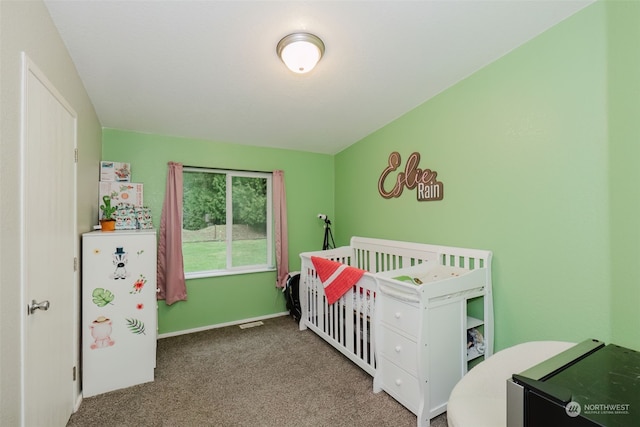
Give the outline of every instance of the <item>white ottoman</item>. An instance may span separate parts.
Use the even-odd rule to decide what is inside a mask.
[[[452,391],[447,406],[447,419],[449,427],[506,427],[506,380],[513,375],[521,372],[573,346],[575,343],[552,341],[537,341],[520,344],[503,350],[496,353],[470,370],[457,384]]]

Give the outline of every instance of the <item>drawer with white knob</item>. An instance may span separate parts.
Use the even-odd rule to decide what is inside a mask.
[[[415,414],[417,414],[419,400],[421,395],[420,392],[418,379],[399,367],[389,360],[384,357],[379,361],[380,365],[377,369],[376,375],[379,379],[383,389],[390,395],[404,406]]]
[[[394,299],[386,296],[382,296],[383,300],[381,313],[379,314],[381,321],[402,331],[412,336],[416,336],[421,319],[420,318],[420,310],[417,304],[412,304]]]
[[[406,337],[391,330],[387,326],[382,326],[381,334],[383,342],[379,342],[381,354],[413,375],[417,375],[417,346],[416,342]]]

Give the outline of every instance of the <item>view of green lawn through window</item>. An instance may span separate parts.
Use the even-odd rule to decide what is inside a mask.
[[[226,243],[223,241],[210,241],[206,242],[189,242],[183,243],[184,269],[185,273],[215,270],[224,270],[226,267]],[[234,249],[233,256],[239,256],[248,265],[257,265],[266,263],[265,257],[267,242],[266,238],[262,239],[234,241]]]

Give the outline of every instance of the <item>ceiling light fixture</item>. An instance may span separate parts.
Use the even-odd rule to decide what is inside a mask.
[[[295,73],[306,73],[312,70],[323,56],[325,50],[325,46],[322,40],[318,37],[309,33],[294,33],[286,36],[279,41],[276,48],[277,54],[288,68]]]

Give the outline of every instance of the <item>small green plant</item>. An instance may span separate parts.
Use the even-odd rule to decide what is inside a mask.
[[[99,206],[102,211],[103,211],[104,215],[103,219],[109,220],[112,219],[113,212],[114,213],[117,209],[117,207],[112,207],[111,204],[111,197],[107,195],[106,194],[103,198],[104,204]]]

